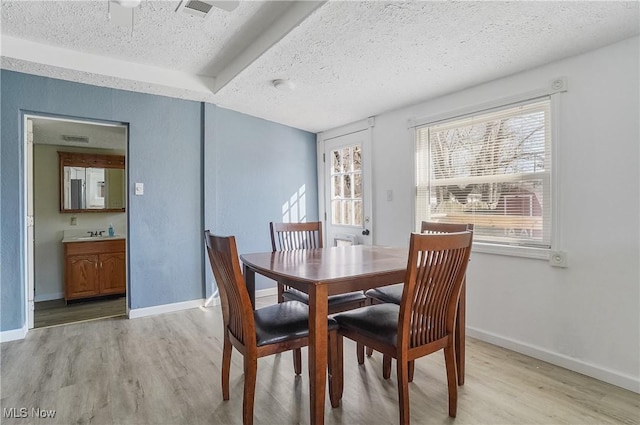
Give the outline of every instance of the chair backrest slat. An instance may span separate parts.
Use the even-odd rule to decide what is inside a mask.
[[[409,348],[421,346],[443,338],[453,332],[456,309],[470,254],[472,237],[471,230],[453,233],[421,234],[413,233],[411,237],[409,257],[400,313],[399,329],[400,345],[407,339]]]
[[[208,254],[214,276],[219,289],[222,307],[224,324],[235,338],[245,345],[251,346],[255,345],[255,341],[247,341],[247,337],[255,339],[255,326],[252,306],[240,266],[235,239],[233,236],[225,237],[212,235],[207,229],[205,236]]]
[[[272,252],[281,251],[287,251],[301,249],[314,249],[323,247],[322,234],[322,222],[292,223],[277,223],[271,222],[270,227],[272,247]]]

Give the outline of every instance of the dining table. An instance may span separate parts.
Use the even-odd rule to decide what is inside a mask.
[[[348,246],[243,254],[239,257],[243,264],[245,281],[252,304],[255,310],[255,275],[259,274],[304,292],[309,295],[309,342],[308,357],[310,390],[310,424],[315,425],[324,424],[324,416],[328,352],[328,296],[390,285],[403,282],[407,267],[408,247],[401,248],[370,245],[352,245]],[[464,321],[458,320],[457,330],[456,339],[463,338],[456,346],[464,346]],[[461,353],[457,350],[457,364],[462,363],[462,371],[459,365],[458,372],[464,374],[464,347]],[[462,301],[459,306],[459,311],[464,305]],[[457,319],[464,318],[463,312]],[[463,383],[459,376],[459,385]]]

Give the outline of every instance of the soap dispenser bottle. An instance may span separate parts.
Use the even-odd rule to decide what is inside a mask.
[[[113,226],[114,225],[110,224],[108,230],[108,234],[111,238],[112,237],[115,235]]]

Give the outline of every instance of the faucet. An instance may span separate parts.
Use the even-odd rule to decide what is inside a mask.
[[[103,236],[104,230],[101,231],[90,231],[86,232],[89,233],[91,237]]]

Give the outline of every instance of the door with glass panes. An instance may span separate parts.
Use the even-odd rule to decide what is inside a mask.
[[[365,244],[370,245],[372,240],[370,210],[371,200],[367,156],[369,130],[361,131],[325,140],[324,150],[325,206],[326,217],[325,224],[325,240],[326,246],[335,246],[357,244]]]

